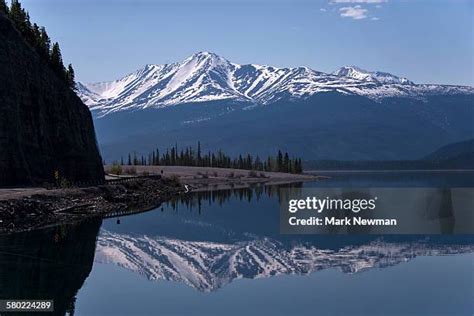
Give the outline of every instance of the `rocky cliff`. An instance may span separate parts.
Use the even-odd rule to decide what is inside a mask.
[[[84,181],[99,181],[103,179],[103,171],[101,158],[98,149],[91,115],[88,109],[76,95],[50,68],[49,64],[38,55],[26,42],[7,17],[0,13],[0,158],[0,185],[40,184],[54,179],[55,170],[59,172],[59,176],[73,182]]]

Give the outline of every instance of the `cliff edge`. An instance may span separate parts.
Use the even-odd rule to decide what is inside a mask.
[[[103,180],[104,175],[101,158],[97,145],[91,113],[79,98],[35,51],[24,39],[6,16],[0,13],[0,186],[39,184],[55,180],[55,174],[71,182],[98,182]]]

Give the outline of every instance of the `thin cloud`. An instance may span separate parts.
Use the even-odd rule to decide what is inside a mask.
[[[322,12],[326,12],[327,10],[324,8],[320,8],[321,13]]]
[[[340,16],[345,18],[346,17],[351,18],[355,20],[358,20],[367,18],[367,16],[368,10],[363,8],[359,5],[355,5],[357,6],[343,7],[339,9],[340,15]]]
[[[343,3],[346,4],[350,3],[369,4],[376,4],[385,3],[389,1],[387,0],[331,0],[330,3],[336,4],[340,3],[339,4]]]
[[[376,21],[380,20],[380,18],[376,17],[372,17],[371,20]]]

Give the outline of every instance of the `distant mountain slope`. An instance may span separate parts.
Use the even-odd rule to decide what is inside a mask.
[[[164,149],[177,143],[181,146],[195,145],[199,140],[205,150],[223,149],[231,154],[250,153],[263,156],[272,155],[279,150],[287,151],[306,160],[417,160],[445,144],[474,137],[474,87],[415,84],[408,79],[382,72],[371,72],[352,66],[342,68],[332,74],[323,73],[305,67],[293,68],[278,68],[270,66],[235,64],[213,53],[199,52],[181,62],[164,65],[149,65],[116,81],[79,85],[78,93],[93,112],[102,153],[107,161],[118,160],[133,151],[146,155],[157,147]]]
[[[4,13],[0,13],[0,163],[0,185],[40,184],[54,180],[54,171],[59,171],[60,177],[73,181],[97,181],[103,179],[102,161],[97,147],[92,117],[90,111],[67,85],[36,52],[24,39]]]
[[[432,161],[438,164],[442,165],[459,166],[474,168],[474,138],[469,140],[455,143],[444,146],[424,158],[424,160],[428,161]]]
[[[353,66],[342,68],[331,74],[316,71],[306,67],[290,68],[281,68],[253,64],[241,65],[229,61],[213,53],[199,52],[180,62],[162,65],[148,65],[116,81],[78,85],[78,93],[85,103],[99,116],[119,111],[152,108],[160,108],[178,104],[222,100],[245,102],[256,104],[268,104],[287,99],[304,99],[321,92],[335,92],[369,97],[374,100],[390,97],[399,97],[422,98],[430,95],[441,94],[445,95],[456,94],[474,94],[473,87],[438,85],[418,85],[405,78],[382,72],[369,72]]]
[[[472,96],[447,96],[429,97],[425,100],[413,100],[401,98],[392,98],[380,103],[364,97],[335,93],[321,93],[300,101],[280,101],[268,106],[250,106],[244,102],[218,101],[186,104],[160,109],[147,109],[136,111],[120,111],[95,120],[102,152],[107,161],[118,160],[134,150],[145,155],[157,147],[161,149],[168,148],[176,143],[180,146],[195,145],[199,139],[204,150],[215,150],[222,149],[233,155],[247,152],[263,156],[273,155],[280,149],[308,160],[332,159],[339,160],[417,160],[445,144],[469,137],[474,137]]]

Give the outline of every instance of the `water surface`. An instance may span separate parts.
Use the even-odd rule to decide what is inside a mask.
[[[471,315],[474,308],[474,236],[411,236],[370,236],[366,235],[304,236],[279,234],[279,216],[278,187],[257,186],[250,189],[195,193],[165,204],[153,211],[125,217],[91,221],[75,225],[61,226],[38,231],[0,237],[0,298],[54,298],[58,315],[70,312],[78,315],[369,315]],[[416,173],[400,176],[363,173],[353,174],[333,174],[332,180],[300,184],[295,186],[363,186],[376,183],[383,187],[410,186],[458,187],[468,185],[470,180],[463,174],[421,175]]]

